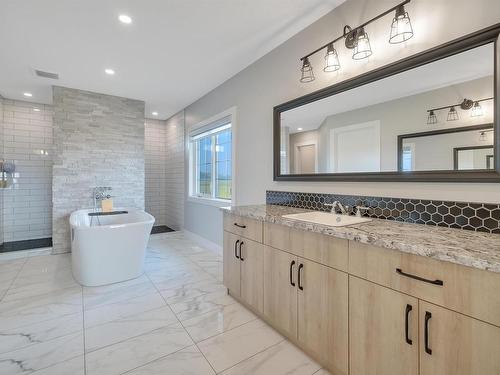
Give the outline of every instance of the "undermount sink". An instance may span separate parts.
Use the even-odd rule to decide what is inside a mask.
[[[344,215],[335,214],[322,212],[306,212],[308,213],[291,214],[287,215],[283,215],[283,218],[291,219],[301,221],[325,225],[338,227],[345,226],[367,222],[373,221],[372,219],[360,217]]]

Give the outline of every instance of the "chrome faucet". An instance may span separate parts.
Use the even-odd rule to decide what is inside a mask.
[[[347,206],[342,205],[339,201],[335,201],[331,204],[324,203],[325,206],[331,207],[331,213],[336,214],[337,212],[336,208],[338,207],[342,215],[349,215],[349,206],[345,205]]]
[[[94,210],[97,211],[98,207],[98,202],[100,202],[103,200],[111,198],[111,195],[108,193],[113,189],[110,187],[95,187],[94,186],[93,191]]]

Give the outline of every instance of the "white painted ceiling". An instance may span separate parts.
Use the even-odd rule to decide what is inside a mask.
[[[393,100],[484,77],[493,75],[494,67],[494,47],[491,43],[444,59],[365,85],[285,112],[281,114],[282,126],[288,126],[290,133],[301,132],[297,129],[302,127],[301,131],[316,130],[328,116]],[[439,106],[446,106],[454,103],[444,102]]]
[[[7,98],[25,100],[22,92],[32,92],[31,101],[50,104],[52,100],[51,88],[53,84],[142,100],[146,101],[146,118],[154,111],[159,111],[159,118],[167,118],[202,96],[346,0],[119,0],[0,0],[0,94]],[[34,69],[58,73],[61,78],[57,81],[36,77]],[[132,17],[133,23],[127,26],[118,21],[118,14],[126,14]],[[104,68],[112,68],[117,72],[113,77],[104,73]]]

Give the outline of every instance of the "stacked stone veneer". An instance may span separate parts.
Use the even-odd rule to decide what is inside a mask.
[[[78,209],[92,207],[92,189],[96,186],[111,186],[115,207],[136,207],[144,210],[145,180],[144,146],[145,142],[144,113],[144,102],[135,100],[62,87],[53,87],[54,124],[53,193],[53,253],[61,253],[70,251],[70,232],[68,220],[70,213]]]

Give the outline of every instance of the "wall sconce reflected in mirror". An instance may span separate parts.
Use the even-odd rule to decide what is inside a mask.
[[[481,106],[478,101],[475,101],[473,107],[471,111],[471,117],[479,117],[484,115],[483,110]]]
[[[437,118],[433,110],[430,110],[428,115],[427,122],[428,125],[432,125],[437,123]]]
[[[456,110],[454,106],[451,106],[448,113],[447,117],[447,121],[457,121],[459,118],[458,112]]]

